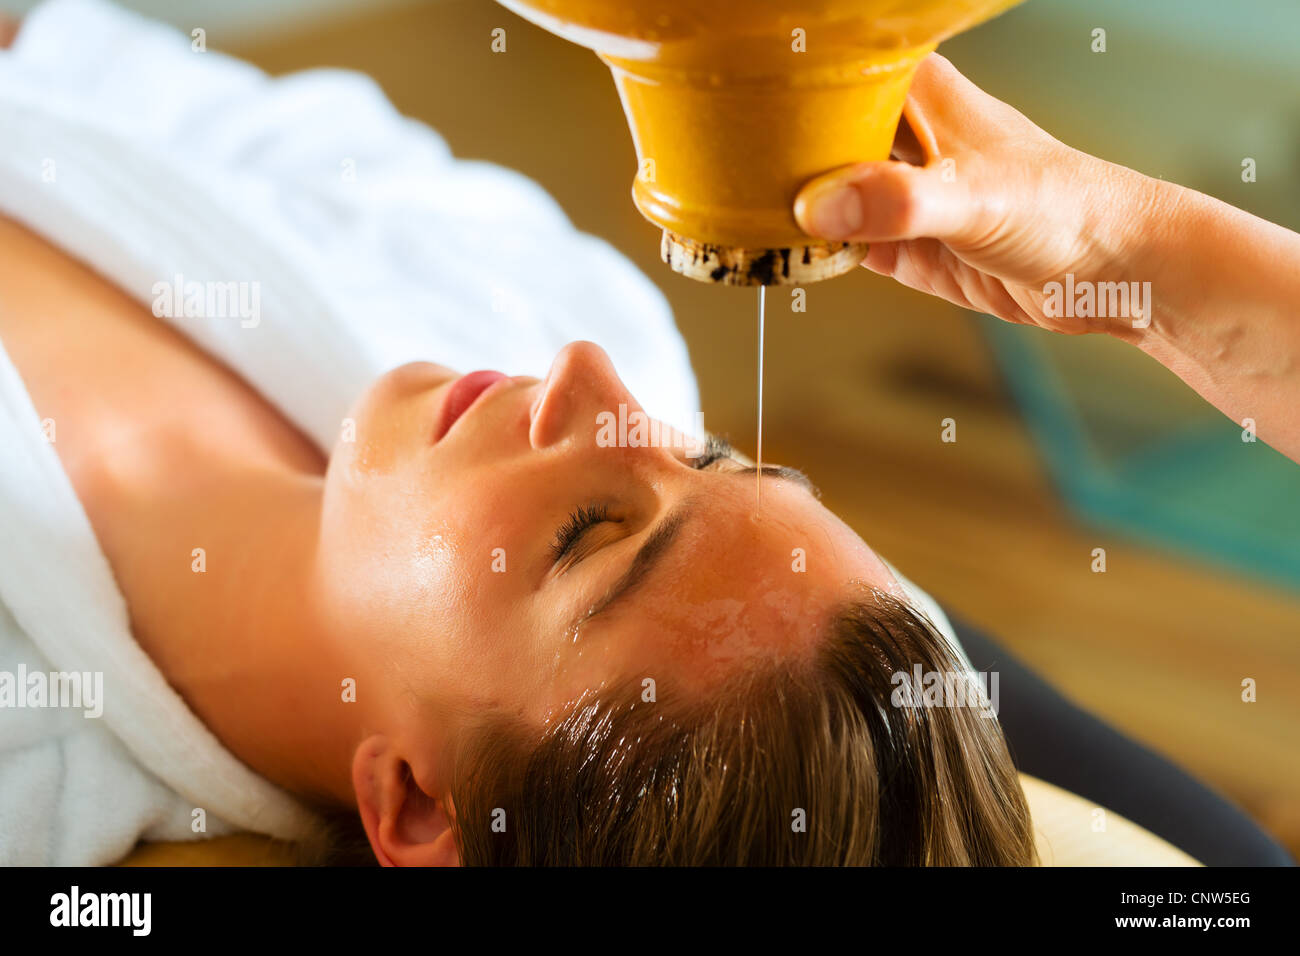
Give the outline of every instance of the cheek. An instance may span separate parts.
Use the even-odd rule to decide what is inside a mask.
[[[467,528],[442,516],[456,511],[439,507],[402,475],[363,475],[331,461],[323,499],[318,564],[331,597],[350,618],[362,617],[388,627],[423,629],[442,624],[464,595]]]
[[[536,563],[535,530],[522,519],[532,510],[526,499],[465,470],[453,485],[427,474],[363,475],[344,469],[337,472],[332,461],[324,499],[319,562],[333,601],[349,618],[381,623],[384,631],[406,630],[426,641],[431,633],[447,653],[460,655],[493,643],[498,624],[511,621],[528,606]]]
[[[346,460],[330,460],[323,511],[320,561],[334,621],[353,635],[389,649],[388,657],[404,668],[419,667],[418,679],[486,705],[502,706],[528,699],[553,663],[554,649],[547,640],[548,607],[537,596],[543,555],[553,532],[549,518],[564,485],[555,476],[503,462],[461,462],[436,454],[413,459],[396,473],[378,473],[356,469]]]
[[[512,566],[508,553],[501,564],[485,549],[455,570],[454,600],[430,599],[438,603],[441,626],[433,636],[435,669],[429,676],[468,707],[529,716],[535,714],[536,701],[554,666],[554,651],[545,639],[545,615],[539,616],[531,588],[524,587],[523,570]]]

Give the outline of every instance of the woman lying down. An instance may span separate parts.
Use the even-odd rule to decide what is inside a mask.
[[[307,844],[350,827],[370,860],[388,864],[1033,864],[1031,817],[1002,728],[1032,731],[1012,740],[1022,767],[1115,807],[1205,862],[1262,861],[1278,850],[1223,800],[1063,701],[984,638],[963,632],[964,651],[943,615],[826,508],[799,472],[770,468],[756,516],[754,470],[713,441],[703,453],[596,441],[601,413],[692,409],[698,400],[684,347],[655,288],[606,245],[577,233],[540,189],[509,171],[453,160],[436,134],[399,117],[365,78],[330,71],[276,80],[214,53],[196,54],[185,37],[92,0],[55,0],[32,12],[0,59],[0,446],[0,609],[0,669],[28,675],[0,712],[0,863],[114,863],[142,840],[187,840],[246,830]],[[896,675],[971,673],[970,653],[999,670],[1003,721],[977,706],[922,707]],[[85,675],[83,709],[30,691],[50,673]]]

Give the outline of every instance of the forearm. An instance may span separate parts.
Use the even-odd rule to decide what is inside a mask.
[[[1252,418],[1259,438],[1294,460],[1300,461],[1300,235],[1189,189],[1162,182],[1155,187],[1145,215],[1138,221],[1144,235],[1131,271],[1132,279],[1151,282],[1152,320],[1149,328],[1121,330],[1115,334],[1145,350],[1238,424]]]

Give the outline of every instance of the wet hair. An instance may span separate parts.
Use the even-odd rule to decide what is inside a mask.
[[[855,600],[836,615],[824,642],[806,659],[737,676],[704,700],[674,700],[644,701],[639,680],[586,694],[543,730],[501,717],[489,717],[462,743],[453,763],[450,789],[461,865],[1026,865],[1036,862],[1029,810],[998,722],[970,706],[923,706],[919,699],[897,693],[918,663],[924,673],[968,674],[963,659],[929,621],[909,607],[876,591],[871,600]]]

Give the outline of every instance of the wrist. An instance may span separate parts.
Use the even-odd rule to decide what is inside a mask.
[[[1113,174],[1107,178],[1101,221],[1090,224],[1093,240],[1097,245],[1099,287],[1121,285],[1120,309],[1112,310],[1104,330],[1110,336],[1142,348],[1167,349],[1176,337],[1185,308],[1181,298],[1190,286],[1183,272],[1191,263],[1182,243],[1187,231],[1192,192],[1177,186],[1107,162]]]
[[[1045,248],[1055,245],[1061,258],[1049,257],[1062,264],[1044,289],[1044,313],[1053,327],[1076,333],[1084,331],[1109,335],[1139,347],[1164,333],[1166,325],[1166,292],[1186,286],[1173,272],[1180,263],[1176,250],[1179,207],[1184,201],[1177,187],[1065,146],[1066,153],[1050,162],[1059,201],[1035,214],[1043,223]]]
[[[1294,320],[1294,305],[1300,298],[1300,235],[1194,190],[1162,181],[1148,181],[1142,215],[1136,218],[1135,239],[1130,260],[1131,275],[1151,282],[1152,320],[1146,328],[1116,330],[1115,336],[1130,342],[1169,369],[1236,422],[1248,417],[1260,422],[1260,437],[1296,458],[1296,390],[1300,382],[1300,328]]]

